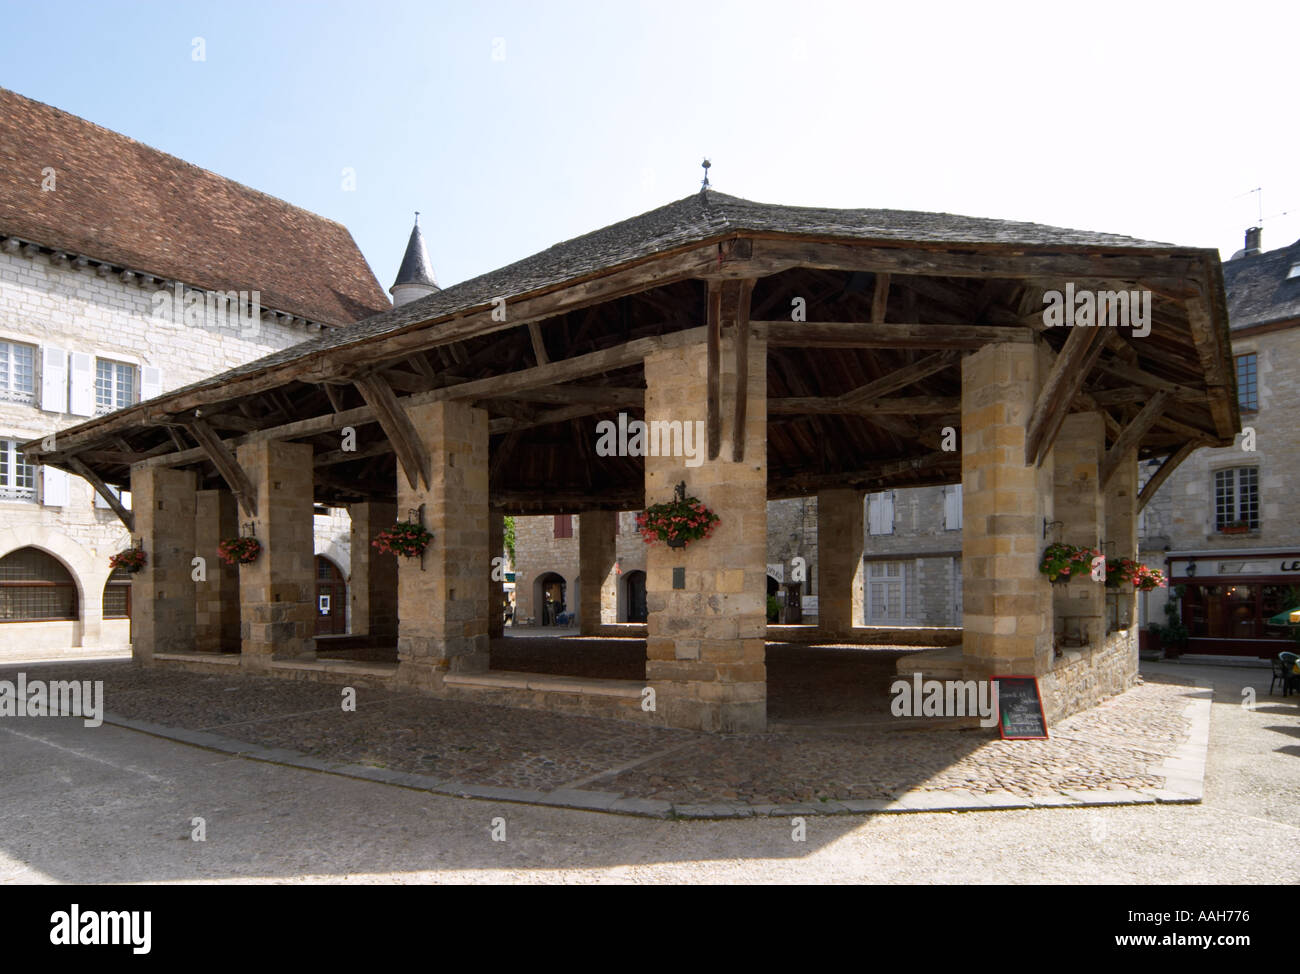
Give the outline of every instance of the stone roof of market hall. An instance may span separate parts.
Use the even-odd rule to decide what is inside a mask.
[[[101,477],[122,483],[131,457],[115,461],[106,444],[125,434],[139,458],[156,458],[171,449],[164,427],[197,411],[230,415],[233,432],[288,427],[288,435],[316,436],[331,414],[356,416],[364,403],[350,382],[383,369],[396,392],[445,399],[456,383],[467,383],[475,401],[497,400],[493,438],[546,421],[492,393],[493,378],[601,353],[643,338],[659,338],[701,326],[709,277],[754,279],[751,321],[789,324],[791,294],[808,296],[808,322],[873,323],[872,291],[888,294],[888,315],[874,321],[936,323],[891,326],[915,331],[972,326],[988,329],[989,341],[1041,337],[1060,352],[1070,329],[1043,329],[1041,291],[1072,279],[1109,287],[1138,281],[1155,292],[1155,326],[1145,339],[1108,335],[1104,366],[1083,392],[1114,412],[1112,423],[1123,424],[1153,388],[1175,395],[1166,420],[1142,438],[1142,456],[1168,453],[1194,429],[1208,442],[1229,439],[1238,424],[1228,353],[1226,308],[1218,252],[1122,236],[986,218],[885,209],[836,209],[762,204],[707,190],[551,247],[532,256],[142,403],[66,430],[59,437],[71,452],[98,451]],[[897,459],[900,486],[927,480],[904,469],[907,462],[932,453],[905,416],[783,416],[768,429],[771,470],[779,478],[796,474],[819,439],[843,443],[844,465]],[[769,340],[768,401],[844,396],[898,369],[914,366],[929,345],[799,348]],[[959,358],[931,370],[902,394],[943,403],[960,394]],[[624,362],[614,369],[556,377],[557,389],[577,377],[618,388],[612,403],[645,383]],[[538,450],[567,451],[581,439],[577,424],[597,419],[594,408]],[[523,476],[521,492],[555,481],[550,459],[538,458],[536,483]],[[377,460],[354,480],[392,483],[389,471]],[[600,467],[625,487],[635,482],[634,472],[609,461]],[[951,456],[928,479],[953,482]],[[818,462],[828,478],[843,472],[823,455]],[[1186,312],[1188,297],[1200,302],[1201,313]],[[321,436],[318,449],[329,452],[331,437]],[[1133,392],[1136,373],[1146,388]]]

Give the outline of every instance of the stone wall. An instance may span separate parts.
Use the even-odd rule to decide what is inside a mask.
[[[1099,649],[1066,650],[1062,658],[1053,661],[1049,672],[1038,678],[1045,712],[1049,725],[1095,705],[1132,687],[1138,676],[1138,650],[1137,627],[1109,633]]]

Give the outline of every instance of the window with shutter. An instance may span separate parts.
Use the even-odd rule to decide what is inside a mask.
[[[569,538],[573,537],[572,522],[572,515],[554,515],[554,527],[553,538],[558,539]]]
[[[947,486],[944,489],[945,513],[945,529],[950,530],[960,530],[962,526],[962,489],[960,484]]]
[[[67,354],[64,349],[53,346],[43,346],[41,350],[41,397],[40,408],[46,411],[64,413],[68,411],[67,368]]]
[[[0,401],[27,403],[35,403],[35,346],[9,342],[0,342]]]
[[[24,456],[19,448],[19,440],[0,439],[0,500],[13,500],[36,501],[36,467],[26,462]]]

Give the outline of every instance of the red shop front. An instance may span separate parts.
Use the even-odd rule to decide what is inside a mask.
[[[1170,557],[1170,587],[1184,587],[1180,615],[1191,636],[1185,654],[1197,654],[1271,659],[1280,651],[1296,649],[1290,627],[1270,625],[1267,620],[1282,611],[1300,606],[1300,552],[1252,553],[1240,556],[1219,554]]]

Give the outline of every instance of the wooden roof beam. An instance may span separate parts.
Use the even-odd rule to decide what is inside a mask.
[[[773,347],[834,348],[918,348],[976,350],[990,343],[1029,342],[1033,340],[1033,331],[1023,327],[940,324],[896,323],[759,321],[752,323]]]
[[[354,384],[369,405],[398,457],[411,489],[418,489],[422,480],[426,490],[431,484],[431,459],[410,418],[383,376],[376,374],[354,377]]]
[[[1058,355],[1036,400],[1027,429],[1025,463],[1041,465],[1076,397],[1082,389],[1084,383],[1104,345],[1104,328],[1072,328],[1064,346]]]
[[[1137,500],[1137,512],[1142,510],[1177,467],[1196,450],[1208,444],[1203,441],[1191,441],[1184,444],[1166,458],[1164,462],[1148,480],[1139,493]]]
[[[133,513],[125,508],[116,494],[80,459],[74,456],[67,459],[68,466],[91,485],[98,495],[102,497],[129,532],[134,533],[135,525]]]
[[[246,515],[257,517],[257,502],[256,493],[251,481],[238,462],[236,456],[217,435],[204,419],[195,418],[188,425],[189,431],[199,443],[203,452],[212,462],[238,500]]]
[[[1121,460],[1126,453],[1137,448],[1141,440],[1156,422],[1171,399],[1172,394],[1165,390],[1157,390],[1134,419],[1124,428],[1119,437],[1106,453],[1099,470],[1098,478],[1100,485],[1104,487],[1116,471]]]

